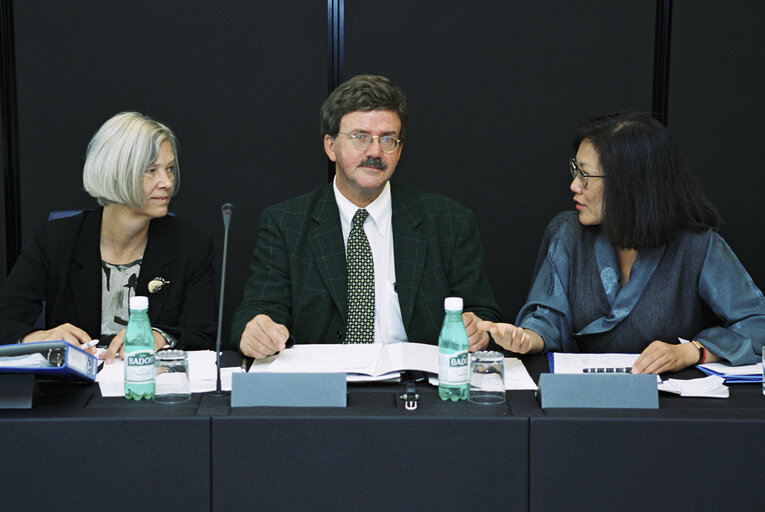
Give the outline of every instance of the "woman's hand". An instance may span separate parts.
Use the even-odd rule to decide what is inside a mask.
[[[69,323],[65,323],[53,328],[49,330],[40,330],[31,332],[22,338],[21,343],[62,340],[76,347],[81,348],[85,344],[91,341],[91,337],[83,330]],[[94,346],[82,349],[92,354],[96,353],[97,348]]]
[[[471,312],[464,312],[462,316],[468,338],[470,352],[474,352],[484,350],[488,344],[489,340],[489,336],[485,330],[480,329],[479,325],[482,321],[480,317]]]
[[[671,344],[658,340],[651,343],[641,354],[632,366],[632,374],[657,374],[678,371],[695,364],[699,358],[699,352],[697,347],[693,343]],[[711,352],[706,352],[711,356]],[[707,362],[711,359],[708,357]],[[715,356],[714,360],[718,360]]]
[[[104,360],[106,364],[111,364],[118,354],[120,358],[124,358],[124,340],[126,329],[122,329],[112,340],[108,347],[99,357],[99,358]],[[163,348],[167,344],[167,340],[160,334],[156,331],[152,330],[153,336],[154,336],[155,352]]]
[[[505,323],[497,323],[486,321],[482,321],[478,323],[478,328],[489,332],[497,343],[505,349],[519,354],[534,353],[541,352],[544,348],[544,343],[542,339],[536,332],[509,324]]]

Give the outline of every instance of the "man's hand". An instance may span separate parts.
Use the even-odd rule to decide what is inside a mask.
[[[91,341],[92,338],[83,330],[71,324],[66,323],[49,330],[40,330],[31,332],[22,338],[22,343],[45,341],[63,340],[76,347],[81,348],[85,344]],[[90,347],[85,350],[92,354],[96,353],[96,347]]]
[[[469,349],[470,352],[474,352],[485,349],[489,341],[489,336],[487,332],[479,328],[478,325],[482,320],[478,316],[471,312],[462,313],[463,320],[468,337]]]
[[[246,324],[240,342],[240,349],[245,356],[257,358],[263,358],[284,350],[290,333],[285,325],[276,323],[267,315],[263,314],[259,314]]]
[[[541,337],[533,331],[519,327],[506,323],[497,323],[486,321],[481,321],[478,325],[479,329],[490,332],[494,340],[505,349],[519,354],[536,353],[543,351],[544,343]]]
[[[691,343],[675,344],[671,344],[658,340],[651,343],[641,354],[632,366],[632,374],[657,374],[668,372],[678,371],[694,364],[698,361],[699,352],[696,346]],[[719,360],[715,356],[713,360]]]

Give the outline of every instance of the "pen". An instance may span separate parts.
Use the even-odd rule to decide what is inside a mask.
[[[603,368],[584,368],[582,373],[631,373],[631,367],[621,367],[615,368],[611,367]]]
[[[80,348],[85,349],[87,349],[96,346],[99,342],[99,340],[96,340],[94,339],[82,345]]]

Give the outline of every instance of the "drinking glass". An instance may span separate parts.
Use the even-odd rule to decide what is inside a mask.
[[[469,400],[474,403],[485,404],[500,404],[505,402],[504,365],[504,355],[496,351],[479,351],[471,354],[470,365],[470,389]]]
[[[186,352],[182,350],[161,350],[155,353],[156,378],[154,400],[161,403],[181,403],[189,400],[191,396],[188,366],[188,358]]]

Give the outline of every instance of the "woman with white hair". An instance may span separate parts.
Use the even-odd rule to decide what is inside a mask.
[[[84,188],[102,207],[67,218],[50,221],[38,226],[0,290],[0,343],[64,340],[75,346],[82,346],[94,339],[99,340],[98,346],[109,347],[104,357],[110,361],[121,349],[129,312],[129,297],[137,295],[149,296],[149,317],[154,330],[155,348],[209,349],[213,346],[216,312],[213,263],[214,252],[211,238],[193,225],[167,214],[170,200],[178,188],[179,176],[175,135],[168,127],[138,113],[126,112],[114,116],[101,127],[89,143],[83,175]],[[45,304],[45,327],[37,330],[34,324]]]

